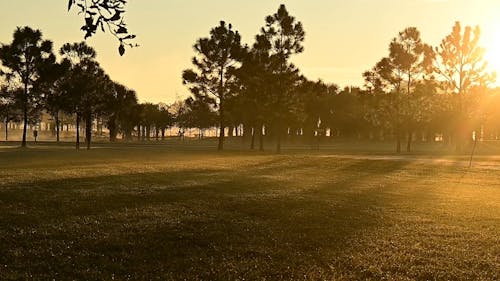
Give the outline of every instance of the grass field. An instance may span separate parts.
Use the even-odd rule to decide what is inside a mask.
[[[68,147],[43,146],[22,151],[5,146],[0,151],[0,280],[500,280],[500,158],[481,156],[471,170],[465,157],[389,156],[358,153],[338,156],[336,152],[306,151],[298,150],[281,155],[232,151],[218,154],[209,149],[175,149],[159,146],[107,146],[77,153]]]

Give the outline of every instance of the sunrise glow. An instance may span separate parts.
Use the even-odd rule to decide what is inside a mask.
[[[486,27],[488,31],[483,34],[484,38],[483,40],[485,51],[485,59],[488,63],[488,69],[495,72],[497,75],[500,74],[500,22],[496,21]],[[498,78],[495,85],[499,85],[499,80]]]
[[[0,239],[0,280],[304,280],[500,280],[500,79],[495,78],[500,74],[500,0],[40,0],[0,0]]]

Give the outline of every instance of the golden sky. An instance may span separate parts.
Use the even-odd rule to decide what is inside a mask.
[[[443,37],[449,33],[455,21],[470,25],[480,25],[483,31],[483,44],[487,49],[487,56],[493,68],[500,70],[500,0],[278,0],[129,0],[126,18],[130,31],[138,35],[139,48],[128,50],[124,58],[117,54],[117,43],[110,35],[100,34],[87,42],[98,51],[98,59],[112,78],[136,90],[141,101],[170,102],[188,95],[188,91],[181,83],[182,70],[189,67],[193,54],[192,46],[197,38],[208,35],[209,30],[221,20],[232,23],[241,34],[245,43],[252,44],[255,35],[263,25],[265,16],[274,13],[282,2],[287,5],[289,12],[302,22],[306,31],[305,52],[295,58],[295,62],[309,79],[319,79],[344,86],[360,86],[363,82],[361,73],[370,68],[381,58],[387,55],[388,43],[398,32],[409,26],[415,26],[421,31],[424,41],[436,46]],[[81,41],[84,35],[79,30],[83,20],[75,12],[66,12],[67,0],[0,0],[0,43],[10,43],[15,27],[27,25],[41,29],[45,38],[53,40],[57,50],[63,43]]]

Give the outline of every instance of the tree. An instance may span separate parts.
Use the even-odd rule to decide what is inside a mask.
[[[82,81],[88,82],[84,85],[80,103],[80,108],[84,118],[86,127],[85,129],[86,135],[85,135],[87,150],[91,150],[92,132],[92,128],[93,120],[100,114],[105,111],[105,103],[106,95],[112,94],[112,81],[98,63],[90,61],[84,63],[78,71]]]
[[[119,46],[118,50],[120,55],[125,54],[125,46],[134,47],[138,44],[129,43],[136,38],[136,36],[128,32],[124,19],[126,0],[68,0],[68,11],[71,10],[73,6],[77,6],[81,14],[83,14],[85,23],[80,29],[85,32],[85,39],[86,39],[94,35],[99,28],[103,33],[107,29],[119,42]]]
[[[22,94],[23,125],[22,147],[26,147],[27,144],[26,139],[27,135],[28,117],[30,109],[36,108],[36,104],[40,102],[40,94],[33,90],[33,86],[43,75],[44,66],[55,63],[55,57],[52,52],[52,42],[47,40],[42,40],[42,34],[40,30],[34,30],[29,27],[18,27],[14,33],[11,45],[2,45],[0,49],[0,60],[5,68],[0,74],[7,76],[7,79],[15,79],[21,82],[25,88]]]
[[[0,86],[0,118],[2,118],[4,122],[5,128],[5,141],[8,141],[8,135],[9,137],[8,128],[9,122],[17,122],[21,120],[22,114],[20,100],[18,97],[21,97],[23,90],[20,88],[11,89],[8,84]]]
[[[352,138],[360,139],[364,134],[368,134],[368,131],[371,127],[366,117],[364,99],[367,96],[365,92],[358,88],[354,87],[346,87],[342,90],[334,93],[330,96],[328,104],[330,108],[330,118],[324,121],[330,126],[330,135],[335,137]]]
[[[226,124],[226,110],[225,106],[226,101],[232,93],[229,84],[233,82],[235,78],[234,71],[235,65],[240,62],[244,49],[241,45],[241,38],[238,32],[233,30],[231,24],[227,25],[224,21],[221,21],[219,26],[212,29],[208,38],[200,38],[193,47],[197,55],[193,59],[192,63],[196,67],[196,71],[191,69],[183,71],[183,84],[188,86],[195,99],[199,99],[211,101],[218,109],[220,133],[219,137],[218,150],[222,150],[224,145],[225,130]]]
[[[213,106],[210,102],[204,101],[200,99],[193,99],[191,96],[184,101],[185,107],[178,119],[180,127],[191,128],[198,128],[200,132],[199,133],[200,140],[203,136],[202,130],[212,127],[217,123],[217,117],[216,112],[213,111]]]
[[[365,81],[365,87],[370,93],[375,94],[388,93],[388,98],[380,99],[380,108],[384,108],[375,113],[380,119],[391,120],[387,122],[394,131],[396,139],[396,151],[398,154],[401,150],[401,135],[405,125],[408,136],[407,151],[411,151],[412,138],[420,105],[415,102],[420,99],[411,97],[415,88],[426,75],[432,73],[432,66],[434,54],[430,46],[422,42],[418,29],[414,27],[409,27],[400,32],[397,37],[393,38],[389,46],[389,56],[378,62],[375,67],[363,74]]]
[[[96,54],[93,49],[82,42],[83,43],[66,44],[61,48],[60,52],[64,60],[69,62],[71,66],[69,75],[66,78],[64,83],[65,99],[65,109],[68,113],[72,113],[76,114],[76,125],[77,129],[76,142],[76,148],[79,149],[79,145],[80,122],[83,117],[86,127],[85,126],[87,150],[91,148],[92,128],[92,122],[94,117],[99,113],[104,110],[104,105],[105,95],[112,92],[112,85],[111,81],[99,64],[95,60]]]
[[[161,139],[165,141],[165,138],[166,130],[173,125],[173,117],[170,113],[169,110],[169,106],[163,103],[159,103],[161,104],[158,104],[157,121],[156,123],[157,129],[161,131]]]
[[[485,49],[479,46],[480,34],[480,29],[478,25],[474,28],[467,26],[462,30],[460,22],[456,22],[451,33],[444,38],[439,46],[434,49],[437,54],[436,71],[444,80],[445,89],[456,97],[454,102],[455,114],[455,134],[457,151],[462,150],[462,142],[467,138],[468,132],[466,125],[469,112],[465,103],[464,96],[469,94],[474,87],[483,87],[495,81],[496,75],[486,71],[487,63],[484,59]]]
[[[489,89],[486,97],[480,107],[484,112],[486,118],[484,126],[483,138],[491,140],[500,140],[500,111],[497,109],[500,108],[500,88],[499,87],[493,89]]]
[[[276,115],[274,124],[277,141],[277,152],[281,153],[281,139],[283,132],[283,124],[288,108],[286,99],[288,95],[293,89],[293,87],[297,80],[298,76],[296,75],[298,71],[289,61],[292,55],[302,53],[304,49],[302,44],[305,38],[305,32],[301,23],[296,21],[294,17],[290,15],[286,9],[285,5],[281,5],[275,14],[266,17],[266,23],[261,32],[268,41],[270,46],[269,53],[275,65],[275,71],[278,90],[275,93],[275,101],[273,105]]]
[[[442,126],[437,130],[437,123],[446,124],[448,120],[453,119],[447,117],[448,113],[448,103],[443,102],[448,99],[448,94],[443,93],[439,93],[439,81],[432,79],[423,79],[415,85],[410,101],[412,105],[412,120],[414,129],[418,130],[425,135],[425,139],[427,142],[435,140],[436,133],[444,134],[448,129],[449,125]]]
[[[394,63],[393,58],[385,57],[380,60],[371,70],[364,73],[365,81],[369,85],[369,90],[378,93],[386,93],[388,97],[381,99],[378,108],[373,108],[372,114],[377,116],[376,119],[380,121],[384,119],[386,125],[393,130],[396,140],[396,152],[401,153],[401,128],[403,123],[401,106],[402,102],[402,90],[404,77],[404,73],[402,69],[397,67],[399,65]]]
[[[300,97],[300,103],[303,108],[304,114],[304,122],[300,123],[304,131],[305,138],[311,142],[318,132],[318,130],[326,130],[325,125],[332,124],[333,119],[332,108],[333,108],[332,99],[337,93],[338,88],[334,85],[328,85],[320,80],[315,82],[306,80],[300,85],[299,91]]]
[[[151,137],[151,134],[152,128],[157,126],[158,115],[158,111],[159,111],[158,105],[148,102],[141,104],[141,124],[143,128],[143,140],[145,140],[149,141]]]
[[[404,79],[406,90],[406,103],[402,104],[403,112],[403,119],[405,120],[408,137],[407,141],[407,152],[411,152],[411,146],[415,120],[414,116],[421,106],[412,104],[412,91],[425,74],[431,74],[434,55],[432,47],[422,42],[418,29],[414,27],[409,27],[400,32],[392,41],[390,45],[390,57],[392,67],[399,73],[397,79]],[[400,76],[401,72],[404,75]]]
[[[117,135],[120,131],[124,134],[124,139],[130,140],[132,136],[132,132],[136,124],[135,118],[135,108],[138,103],[136,92],[127,88],[124,85],[114,82],[112,89],[112,91],[105,95],[105,108],[103,109],[107,118],[107,127],[109,131],[110,142],[116,141]]]
[[[255,42],[251,49],[243,56],[241,67],[235,70],[237,81],[232,84],[235,92],[239,93],[234,102],[236,105],[233,110],[239,111],[243,120],[245,129],[251,128],[251,139],[250,148],[254,150],[256,134],[259,136],[259,150],[264,151],[263,134],[263,128],[267,121],[270,104],[270,97],[273,90],[273,83],[274,75],[269,51],[271,47],[269,42],[265,36],[257,34]]]
[[[168,106],[168,111],[171,117],[172,117],[172,121],[179,129],[179,134],[181,129],[185,128],[185,116],[187,111],[189,110],[184,100],[177,100],[177,101],[173,103]]]
[[[95,50],[84,42],[77,43],[71,43],[73,44],[67,43],[60,48],[59,53],[63,58],[63,59],[68,61],[72,67],[76,67],[78,65],[87,61],[92,61],[96,59],[97,54]]]
[[[64,107],[63,86],[66,78],[69,72],[70,66],[69,62],[65,60],[61,63],[55,63],[47,66],[47,74],[34,85],[34,89],[38,92],[43,94],[43,108],[54,118],[55,124],[56,141],[60,142],[60,113]]]
[[[62,97],[63,110],[68,113],[76,115],[76,137],[75,146],[78,151],[80,148],[80,123],[82,116],[81,117],[80,101],[83,94],[82,82],[84,83],[78,75],[81,64],[85,63],[88,61],[93,61],[96,57],[96,53],[94,49],[89,46],[84,42],[69,44],[71,43],[67,43],[62,46],[59,51],[60,55],[62,56],[64,61],[70,65],[69,73],[68,73],[63,82],[63,89],[64,93]]]

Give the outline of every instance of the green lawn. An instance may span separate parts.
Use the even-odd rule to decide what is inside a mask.
[[[0,280],[331,280],[500,280],[500,158],[480,158],[470,170],[465,157],[388,157],[356,155],[338,156],[334,153],[299,151],[282,155],[231,151],[219,154],[207,149],[185,149],[178,151],[158,145],[146,147],[104,147],[77,153],[71,149],[55,147],[33,148],[23,151],[5,147],[0,149]]]

